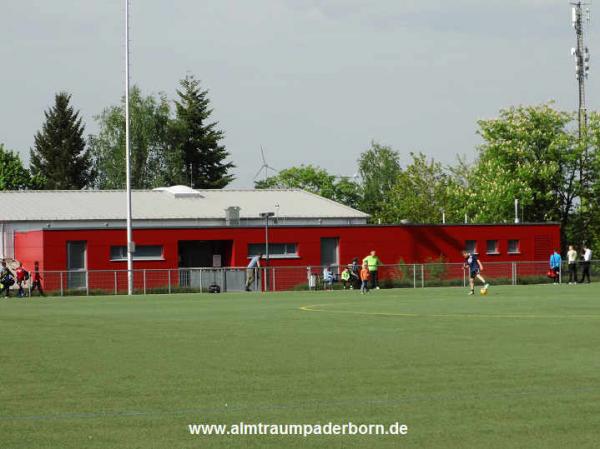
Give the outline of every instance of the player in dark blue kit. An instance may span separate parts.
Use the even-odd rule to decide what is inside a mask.
[[[483,269],[483,266],[481,262],[478,258],[476,254],[471,254],[467,251],[463,251],[463,256],[465,260],[464,267],[469,269],[470,277],[470,290],[469,295],[474,295],[474,290],[475,278],[478,278],[484,285],[481,293],[485,295],[489,286],[489,285],[485,280],[480,273]]]

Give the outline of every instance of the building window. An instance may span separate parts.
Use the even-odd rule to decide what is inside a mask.
[[[489,254],[499,254],[498,240],[487,240],[487,248],[486,253]]]
[[[477,254],[477,249],[476,240],[466,240],[465,243],[465,251],[471,254]]]
[[[269,258],[291,258],[298,257],[297,248],[297,243],[269,243]],[[251,257],[258,255],[260,253],[266,255],[265,244],[261,243],[253,243],[248,245],[248,256]]]
[[[519,254],[520,252],[520,241],[518,240],[508,240],[508,253],[511,254]]]
[[[163,246],[159,245],[144,245],[142,246],[136,246],[133,256],[133,260],[137,260],[141,261],[148,260],[164,260],[163,253]],[[110,251],[110,261],[123,261],[127,260],[127,246],[111,246]]]

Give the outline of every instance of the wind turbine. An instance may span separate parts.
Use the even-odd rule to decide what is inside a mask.
[[[264,179],[266,180],[269,176],[269,170],[277,174],[277,170],[269,165],[266,160],[264,152],[262,145],[261,144],[260,149],[262,161],[263,162],[261,166],[256,174],[254,178],[254,181],[256,181],[260,174],[264,171]]]

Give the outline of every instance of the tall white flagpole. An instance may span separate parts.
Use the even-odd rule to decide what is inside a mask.
[[[130,82],[129,65],[129,0],[125,0],[125,147],[126,169],[126,198],[127,216],[127,269],[128,295],[133,295],[133,259],[134,245],[132,239],[132,212],[131,189],[130,147],[130,122],[129,99]]]

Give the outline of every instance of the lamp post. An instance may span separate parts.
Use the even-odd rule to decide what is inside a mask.
[[[275,216],[275,212],[261,212],[259,216],[265,219],[265,291],[268,292],[269,290],[269,280],[268,276],[269,258],[269,218]]]
[[[132,208],[130,150],[130,109],[129,105],[130,75],[129,48],[129,0],[125,0],[125,141],[126,175],[126,216],[127,258],[127,281],[128,295],[133,295],[133,254],[135,251],[135,244],[132,237]]]

